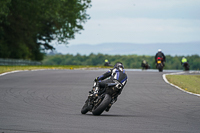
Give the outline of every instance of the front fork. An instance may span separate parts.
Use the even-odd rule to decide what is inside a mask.
[[[92,109],[98,97],[99,89],[97,81],[96,83],[95,81],[93,87],[91,91],[89,91],[88,100],[88,104],[87,102],[88,106],[88,110],[92,111]]]
[[[98,96],[99,91],[98,82],[94,82],[93,87],[91,91],[89,91],[89,95],[87,96],[92,96],[97,95]]]

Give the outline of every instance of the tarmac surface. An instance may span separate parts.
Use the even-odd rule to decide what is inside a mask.
[[[200,131],[200,97],[185,93],[168,84],[163,80],[162,75],[170,72],[144,71],[127,71],[128,79],[127,84],[119,97],[117,102],[112,106],[109,112],[103,112],[103,114],[99,116],[94,116],[89,112],[83,116],[81,113],[81,109],[86,99],[87,99],[88,91],[91,90],[94,78],[101,75],[105,71],[87,70],[43,70],[41,71],[27,71],[8,74],[0,77],[0,133],[196,133]]]

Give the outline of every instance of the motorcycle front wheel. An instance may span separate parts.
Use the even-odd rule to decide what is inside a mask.
[[[82,108],[81,111],[82,114],[86,114],[89,110],[88,107],[89,109],[88,104],[88,102],[86,102]]]

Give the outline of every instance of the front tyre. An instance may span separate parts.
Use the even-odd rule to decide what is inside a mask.
[[[89,110],[88,109],[88,102],[86,102],[82,108],[81,111],[82,114],[86,114]]]
[[[92,112],[93,115],[101,115],[102,112],[107,108],[111,101],[111,96],[109,94],[105,94],[105,97],[104,97],[102,102],[100,103],[98,107],[95,108]]]

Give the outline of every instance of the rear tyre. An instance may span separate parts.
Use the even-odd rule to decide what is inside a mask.
[[[189,65],[186,65],[185,67],[185,71],[189,71]]]
[[[161,72],[163,71],[163,66],[160,64],[159,63],[157,67],[160,73]]]
[[[95,108],[92,112],[93,115],[101,115],[102,112],[107,108],[111,101],[111,96],[109,94],[105,94],[105,96],[103,100],[96,109]]]

